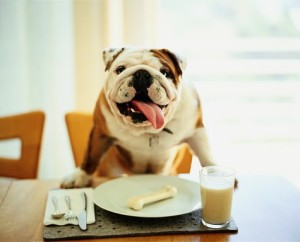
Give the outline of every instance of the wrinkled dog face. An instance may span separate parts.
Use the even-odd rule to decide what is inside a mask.
[[[185,61],[166,49],[155,50],[143,49],[106,49],[103,53],[103,58],[106,65],[107,77],[104,89],[107,100],[111,110],[118,122],[127,127],[133,134],[141,134],[146,132],[153,133],[159,132],[172,117],[177,105],[178,100],[181,90],[181,78],[182,72],[185,67]]]

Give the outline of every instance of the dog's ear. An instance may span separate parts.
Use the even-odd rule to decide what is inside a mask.
[[[105,66],[105,71],[109,70],[111,65],[112,65],[113,61],[126,49],[124,48],[107,48],[103,50],[103,60],[106,67]]]
[[[176,54],[173,52],[167,49],[161,49],[162,52],[166,54],[167,54],[174,64],[179,74],[181,75],[182,73],[186,68],[187,63],[186,58],[185,58],[182,56],[178,54]]]
[[[187,65],[187,61],[185,57],[181,56],[180,54],[174,53],[170,51],[169,52],[171,53],[175,56],[179,65],[179,66],[183,72],[185,70]]]

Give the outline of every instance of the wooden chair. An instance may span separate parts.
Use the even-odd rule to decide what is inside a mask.
[[[15,159],[0,157],[0,176],[10,177],[15,178],[36,178],[37,174],[41,144],[45,118],[44,112],[40,111],[30,112],[21,114],[4,117],[0,117],[0,140],[5,140],[15,138],[19,138],[21,141],[21,155],[19,159]]]
[[[65,119],[69,137],[71,145],[72,151],[76,166],[80,166],[83,161],[85,153],[85,150],[87,146],[88,140],[93,123],[93,119],[92,115],[88,113],[74,112],[70,112],[65,115]]]
[[[87,113],[74,112],[70,112],[65,115],[66,126],[67,127],[71,145],[72,150],[76,166],[80,166],[84,158],[86,146],[88,141],[89,136],[93,123],[93,118],[91,114]],[[189,173],[191,168],[192,156],[191,152],[187,145],[181,145],[175,157],[173,165],[170,174],[175,175],[181,173]]]

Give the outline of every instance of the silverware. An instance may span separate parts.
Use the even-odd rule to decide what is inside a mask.
[[[53,195],[52,200],[55,210],[54,213],[51,214],[52,218],[57,219],[63,218],[62,217],[66,214],[59,211],[57,198],[54,196]]]
[[[77,219],[77,218],[76,214],[72,211],[71,206],[71,200],[69,196],[67,195],[66,194],[65,199],[66,203],[68,207],[68,211],[67,214],[66,212],[64,216],[66,220],[72,220]]]
[[[82,192],[81,195],[83,199],[83,211],[78,214],[78,218],[79,226],[81,230],[87,230],[87,196],[85,192]]]

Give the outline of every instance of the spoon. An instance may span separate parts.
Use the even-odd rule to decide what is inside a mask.
[[[63,217],[65,213],[61,213],[58,208],[58,204],[57,199],[54,195],[52,198],[52,202],[53,202],[55,208],[55,212],[51,214],[52,218],[57,219],[59,219]]]

